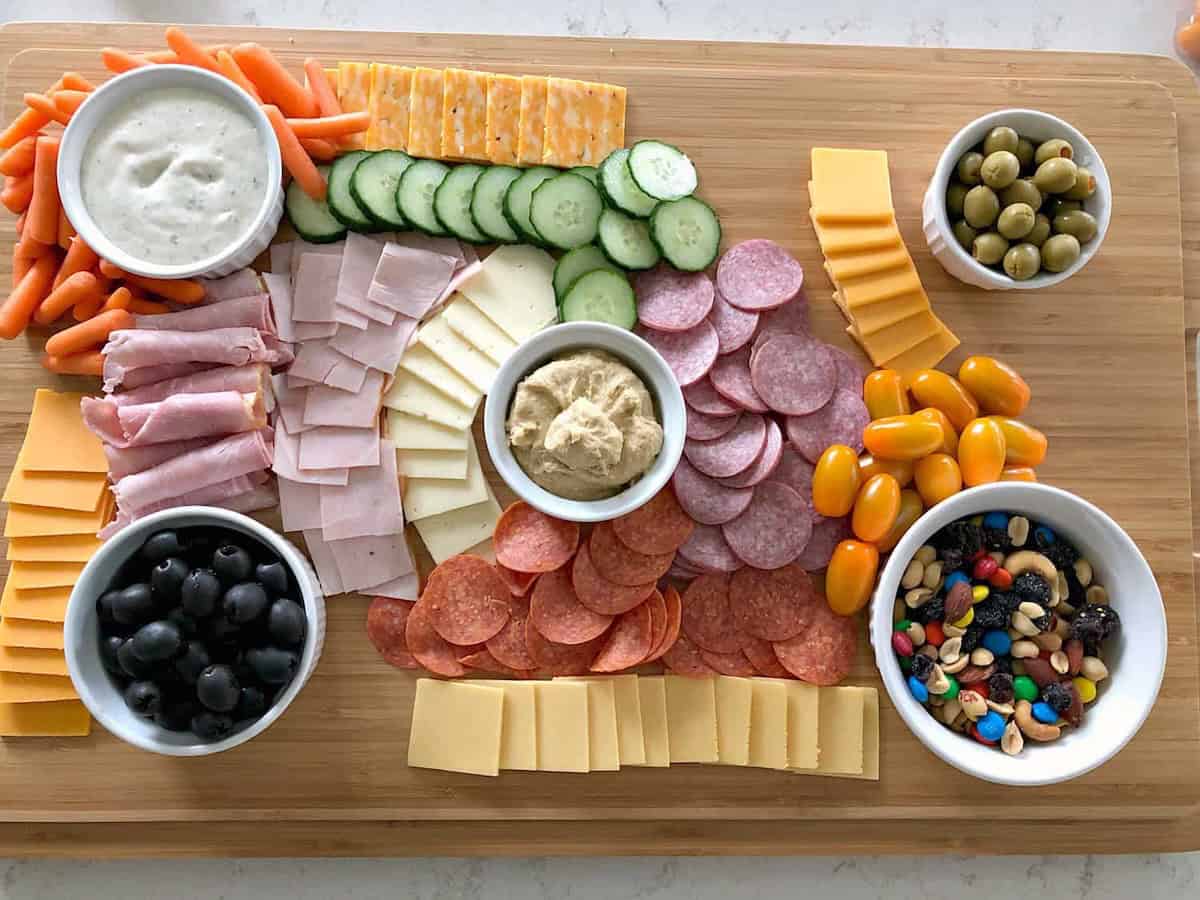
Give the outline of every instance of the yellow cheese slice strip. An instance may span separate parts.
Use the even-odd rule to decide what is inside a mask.
[[[368,103],[370,123],[365,135],[365,150],[393,149],[404,150],[407,144],[409,125],[409,114],[413,69],[409,67],[376,63],[371,64]]]
[[[603,90],[603,110],[593,152],[593,158],[601,162],[609,153],[624,146],[627,91],[625,87],[605,84],[601,86]]]
[[[616,710],[620,765],[643,765],[646,760],[641,706],[637,675],[615,675],[607,678],[613,685]]]
[[[847,774],[840,777],[879,781],[879,755],[880,743],[879,720],[879,702],[877,689],[873,687],[863,687],[863,769],[861,774]]]
[[[788,701],[788,766],[792,769],[815,769],[818,763],[819,703],[820,691],[816,686],[794,681],[787,681]]]
[[[85,736],[89,734],[91,721],[89,713],[82,703],[76,700],[66,700],[53,702],[33,703],[0,703],[0,736],[8,738],[25,737],[68,737]]]
[[[786,769],[789,761],[788,748],[788,708],[787,687],[783,679],[763,679],[757,678],[752,680],[752,695],[749,752],[749,765],[763,768]]]
[[[894,220],[884,223],[825,225],[813,219],[813,223],[822,251],[827,258],[842,255],[855,255],[870,250],[903,247],[903,243]]]
[[[671,763],[699,762],[714,763],[719,759],[714,678],[699,679],[668,675],[665,679],[668,737]]]
[[[515,76],[488,74],[487,82],[486,131],[488,160],[497,164],[514,165],[518,163],[521,94],[521,79]]]
[[[0,704],[15,703],[33,703],[79,699],[69,678],[64,676],[30,674],[24,673],[0,672]]]
[[[72,587],[60,587],[18,591],[10,581],[6,581],[0,601],[0,617],[6,618],[29,619],[61,623],[65,621],[65,615]]]
[[[588,686],[588,717],[589,771],[615,771],[620,769],[620,757],[615,694],[613,682],[607,678],[582,677],[578,678],[564,678],[560,680],[580,680]]]
[[[7,559],[11,561],[34,562],[87,562],[103,543],[92,534],[79,534],[44,537],[11,538],[8,542]]]
[[[521,91],[518,144],[518,162],[522,165],[538,165],[542,162],[548,82],[547,77],[526,75],[521,78]]]
[[[451,430],[464,431],[471,426],[474,416],[474,405],[464,406],[419,377],[402,369],[397,371],[393,383],[383,397],[383,405],[411,416],[423,418]]]
[[[343,112],[355,112],[368,111],[370,94],[371,64],[363,62],[339,62],[337,86],[339,101]],[[365,133],[361,132],[343,138],[341,145],[347,149],[364,149],[366,142]]]
[[[441,150],[442,118],[442,70],[419,67],[413,71],[409,110],[409,126],[407,150],[413,156],[429,158],[439,158]]]
[[[891,247],[872,249],[831,257],[825,263],[826,270],[834,282],[839,284],[844,280],[863,277],[910,264],[910,257],[906,248],[900,245]]]
[[[919,344],[877,365],[902,372],[906,385],[919,370],[934,367],[947,355],[959,345],[959,340],[944,324],[938,321],[938,331],[931,337]]]
[[[536,706],[538,753],[538,771],[546,771],[587,773],[590,769],[589,696],[587,685],[581,682],[554,681],[536,683]]]
[[[598,145],[597,136],[601,129],[606,107],[606,95],[603,84],[551,77],[548,84],[545,126],[541,163],[565,168],[580,165],[596,165],[600,160],[595,158]]]
[[[848,311],[839,291],[835,301],[849,320],[853,322],[856,330],[860,335],[868,336],[888,328],[923,311],[930,312],[930,304],[924,292],[920,291],[866,305]]]
[[[48,507],[12,504],[9,508],[4,530],[4,537],[31,537],[76,534],[94,534],[107,522],[112,510],[111,494],[107,494],[98,511],[85,512],[55,509]]]
[[[502,689],[504,693],[499,765],[501,770],[516,770],[533,771],[537,769],[537,734],[535,682],[477,679],[469,683]]]
[[[718,758],[720,764],[746,766],[750,761],[752,686],[749,679],[725,676],[718,676],[714,687],[716,702]]]
[[[12,647],[0,645],[0,671],[66,676],[68,672],[64,653],[60,650],[41,648]]]
[[[0,646],[18,647],[62,650],[64,646],[63,627],[61,623],[54,622],[11,618],[0,619]],[[1,697],[0,702],[4,702]]]
[[[46,389],[37,389],[35,395],[24,444],[21,451],[26,471],[107,473],[107,462],[100,440],[84,426],[79,406],[83,393],[59,393]]]
[[[107,487],[107,477],[101,473],[53,472],[35,472],[24,468],[23,451],[18,458],[2,498],[3,502],[52,507],[87,512],[95,511],[99,506]]]
[[[487,121],[487,73],[453,68],[446,68],[443,73],[443,84],[441,130],[441,154],[444,158],[488,162]]]
[[[418,679],[416,689],[410,731],[408,766],[471,774],[497,776],[499,771],[504,695],[501,689],[471,683]]]
[[[644,765],[650,767],[666,767],[670,765],[669,739],[664,676],[645,676],[637,679],[645,755]]]
[[[468,436],[466,431],[447,428],[420,417],[407,414],[388,408],[386,420],[388,437],[398,449],[426,450],[447,449],[465,450],[468,445]]]
[[[450,366],[428,346],[423,341],[408,348],[401,359],[400,369],[417,377],[443,393],[462,407],[473,408],[482,396],[482,391],[474,386]],[[386,406],[391,389],[382,400]]]
[[[815,217],[822,222],[886,222],[893,217],[893,209],[887,152],[878,150],[811,148],[812,179],[810,185],[810,197]]]
[[[8,580],[17,590],[58,587],[69,587],[75,584],[83,568],[84,563],[52,562],[14,562],[10,568]]]
[[[850,686],[822,687],[819,709],[819,732],[820,756],[816,772],[820,774],[861,774],[863,770],[863,722],[864,692],[862,688]]]
[[[870,335],[861,335],[852,326],[851,335],[864,349],[874,365],[882,367],[886,360],[893,358],[916,346],[938,333],[938,321],[931,311],[926,310],[909,317],[885,329]]]
[[[921,290],[921,282],[914,266],[910,262],[908,266],[851,280],[844,280],[838,283],[849,309],[853,312],[861,306]]]

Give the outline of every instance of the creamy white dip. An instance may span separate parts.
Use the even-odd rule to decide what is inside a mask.
[[[95,129],[84,151],[81,168],[82,201],[99,229],[118,247],[141,261],[164,265],[185,265],[207,259],[238,241],[249,230],[266,194],[267,158],[252,118],[223,98],[198,88],[170,87],[146,91],[119,108]]]

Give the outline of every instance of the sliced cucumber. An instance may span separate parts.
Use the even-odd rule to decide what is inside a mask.
[[[447,234],[434,212],[434,199],[435,193],[450,171],[449,167],[437,161],[421,159],[415,162],[406,169],[402,175],[397,189],[396,200],[399,211],[412,226],[431,235],[442,236]]]
[[[504,205],[504,214],[509,223],[523,239],[536,245],[540,245],[544,242],[530,221],[530,205],[534,190],[546,180],[559,174],[557,170],[543,165],[525,170],[509,187],[505,194]]]
[[[350,194],[357,204],[378,226],[388,229],[404,229],[408,224],[397,208],[396,193],[402,173],[415,161],[408,154],[397,150],[384,150],[372,154],[362,159],[354,170],[349,184]]]
[[[590,166],[575,166],[566,171],[572,174],[576,174],[586,178],[595,186],[598,182],[598,171],[596,167]]]
[[[601,190],[607,205],[639,218],[644,218],[650,215],[657,201],[642,191],[634,181],[628,167],[629,149],[618,149],[609,154],[601,164],[598,170],[599,175],[598,186]]]
[[[569,250],[591,243],[596,239],[599,220],[604,208],[603,201],[596,187],[584,177],[568,172],[542,182],[533,192],[530,209],[530,220],[536,232],[550,244],[560,249]]]
[[[563,322],[578,321],[599,321],[632,330],[637,320],[635,293],[624,275],[606,270],[599,270],[587,273],[577,278],[564,297],[560,307],[560,316]]]
[[[333,215],[325,200],[314,200],[300,186],[299,182],[293,180],[287,188],[285,205],[289,221],[302,239],[314,243],[330,243],[339,240],[345,236],[347,230],[345,225]],[[319,166],[318,171],[328,179],[329,166]]]
[[[666,260],[678,269],[685,271],[701,271],[716,261],[721,237],[721,228],[717,216],[709,206],[695,197],[687,197],[679,200],[663,202],[657,205],[649,221],[650,236]]]
[[[332,214],[352,230],[366,232],[374,230],[375,222],[357,203],[351,193],[351,179],[358,165],[373,154],[367,151],[353,151],[338,158],[332,165],[328,179],[328,203]]]
[[[475,183],[470,208],[471,218],[478,229],[492,240],[503,243],[517,243],[521,237],[505,218],[503,209],[505,195],[510,185],[521,176],[521,170],[511,166],[496,165],[486,170]]]
[[[572,285],[580,276],[596,270],[620,271],[596,245],[587,245],[570,251],[563,255],[556,264],[553,276],[553,284],[556,297],[561,301]]]
[[[695,168],[689,158],[675,147],[658,141],[646,140],[635,143],[629,152],[628,164],[633,180],[643,192],[660,200],[676,200],[692,195],[697,187],[698,180]]]
[[[470,243],[485,243],[489,239],[476,226],[471,216],[471,201],[475,185],[485,168],[475,164],[464,164],[453,168],[435,191],[434,200],[434,212],[443,227],[456,237]]]
[[[651,239],[647,223],[643,220],[633,218],[618,210],[607,209],[601,214],[598,230],[598,243],[607,257],[624,269],[636,270],[649,269],[660,260],[660,251]]]

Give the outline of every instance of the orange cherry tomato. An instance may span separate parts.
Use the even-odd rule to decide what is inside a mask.
[[[902,488],[907,487],[913,480],[913,463],[909,460],[892,460],[875,457],[868,453],[864,453],[859,457],[860,481],[864,483],[876,474],[885,473],[893,476]]]
[[[1037,482],[1038,480],[1036,473],[1033,468],[1029,467],[1015,466],[1010,466],[1002,469],[999,480],[1002,481],[1016,481]]]
[[[890,369],[880,369],[872,372],[865,378],[863,392],[866,405],[872,419],[876,419],[912,413],[907,390],[900,372]]]
[[[971,486],[997,481],[1004,466],[1005,458],[1005,438],[1000,426],[990,418],[977,418],[969,423],[960,436],[958,451],[958,460],[964,484]]]
[[[956,458],[942,451],[930,455],[918,461],[914,467],[914,477],[917,490],[926,507],[931,507],[962,490],[963,481],[962,475]]]
[[[963,385],[953,377],[934,369],[924,369],[917,372],[913,377],[910,390],[921,406],[937,408],[945,413],[955,428],[961,431],[970,421],[979,416],[979,407],[975,400]]]
[[[864,541],[875,542],[886,536],[894,524],[900,509],[900,485],[894,477],[884,472],[870,478],[861,488],[854,503],[852,518],[852,529],[857,537]]]
[[[924,511],[923,503],[917,491],[911,489],[901,490],[900,505],[900,511],[892,528],[884,538],[877,542],[877,546],[880,552],[887,552],[892,550],[903,536],[921,516]]]
[[[876,458],[899,460],[915,460],[937,450],[945,439],[942,430],[936,423],[911,415],[889,417],[873,421],[865,427],[863,435],[864,447]]]
[[[860,473],[857,453],[848,446],[835,444],[827,448],[820,458],[814,472],[812,486],[813,506],[819,514],[829,517],[839,517],[848,514],[854,505],[860,482]]]
[[[958,373],[958,379],[974,398],[983,412],[1013,417],[1019,416],[1031,400],[1031,389],[1021,376],[1009,366],[993,358],[984,356],[972,356],[963,361]]]
[[[996,415],[990,417],[1000,428],[1004,435],[1006,444],[1006,465],[1037,467],[1044,461],[1047,450],[1048,442],[1044,433],[1021,421],[1010,417]]]
[[[854,540],[845,540],[837,545],[827,568],[825,584],[827,602],[834,613],[845,616],[852,615],[864,607],[869,599],[874,587],[879,561],[879,552],[873,544]]]
[[[937,423],[942,430],[943,436],[942,445],[938,448],[939,452],[956,456],[958,443],[958,433],[948,417],[943,411],[934,407],[927,407],[914,414],[919,418],[926,419]]]

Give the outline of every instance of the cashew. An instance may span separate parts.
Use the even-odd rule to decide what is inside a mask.
[[[970,720],[965,713],[960,710],[959,714],[951,724],[950,726],[953,730],[965,733]]]
[[[1019,604],[1018,610],[1023,613],[1031,620],[1039,618],[1045,615],[1046,611],[1038,604],[1030,601],[1024,601]]]
[[[950,683],[943,671],[941,667],[935,664],[931,675],[927,682],[927,688],[930,693],[940,695],[946,693],[950,688]]]
[[[1010,539],[1014,546],[1019,547],[1024,546],[1028,538],[1030,526],[1029,520],[1021,516],[1014,516],[1008,521],[1007,531]]]
[[[1093,682],[1097,683],[1107,678],[1109,674],[1107,667],[1103,661],[1096,657],[1092,656],[1085,656],[1081,662],[1080,673],[1084,677]]]
[[[924,644],[926,640],[926,634],[924,626],[918,622],[912,622],[906,630],[906,631],[915,648]]]
[[[1024,741],[1020,730],[1015,722],[1010,721],[1007,725],[1001,739],[1001,748],[1003,752],[1010,756],[1014,756],[1020,753],[1023,749]]]
[[[961,637],[966,634],[966,629],[948,622],[943,624],[943,634],[948,638]]]
[[[922,545],[915,553],[914,558],[919,561],[924,565],[928,565],[936,560],[937,557],[935,548],[930,545]]]
[[[939,561],[934,561],[925,567],[920,583],[932,590],[936,590],[941,586],[942,580],[943,564]]]
[[[1085,588],[1089,586],[1093,577],[1093,570],[1091,565],[1086,559],[1081,557],[1076,560],[1074,564],[1074,571],[1077,579],[1081,586]]]
[[[1097,584],[1093,584],[1087,588],[1085,595],[1086,602],[1095,605],[1101,605],[1107,603],[1108,599],[1108,595],[1106,589],[1102,586]]]
[[[1014,576],[1027,572],[1034,572],[1042,577],[1051,587],[1057,583],[1057,571],[1053,563],[1045,556],[1035,551],[1023,550],[1012,553],[1005,559],[1004,568]]]
[[[1014,711],[1013,703],[999,703],[987,698],[986,703],[989,709],[996,712],[1006,718],[1011,716]]]
[[[927,702],[930,707],[935,708],[941,707],[947,702],[944,697],[932,693],[928,698]]]
[[[953,663],[961,656],[962,637],[954,637],[946,640],[942,645],[939,651],[939,656],[942,661],[946,663]]]
[[[978,647],[970,654],[970,659],[973,664],[980,666],[986,666],[994,662],[994,655],[991,651],[984,647]]]
[[[1039,633],[1040,629],[1036,626],[1028,616],[1019,610],[1016,610],[1011,617],[1011,624],[1020,634],[1030,637]]]
[[[933,596],[933,592],[927,588],[921,587],[917,587],[907,591],[904,598],[906,604],[909,608],[914,609],[918,608],[930,600]]]
[[[1011,656],[1015,659],[1022,659],[1036,657],[1039,653],[1039,648],[1033,641],[1026,639],[1022,639],[1013,642],[1010,650]]]
[[[900,581],[901,587],[907,590],[917,587],[921,583],[924,572],[924,567],[918,560],[914,559],[910,561],[903,574]]]
[[[1063,644],[1063,640],[1057,633],[1051,632],[1036,634],[1032,637],[1032,641],[1042,650],[1057,651],[1061,649]]]
[[[1060,726],[1041,723],[1032,717],[1032,706],[1027,700],[1020,700],[1015,704],[1014,715],[1014,720],[1022,733],[1034,741],[1047,742],[1058,739],[1061,734]]]
[[[942,669],[946,674],[957,674],[964,670],[969,663],[969,656],[963,653],[952,663],[943,664]]]
[[[1070,665],[1067,654],[1060,650],[1052,652],[1049,662],[1052,668],[1059,674],[1065,674],[1069,671]]]
[[[978,719],[986,714],[988,710],[986,703],[982,695],[975,691],[971,690],[961,691],[958,698],[965,714],[973,720]]]

